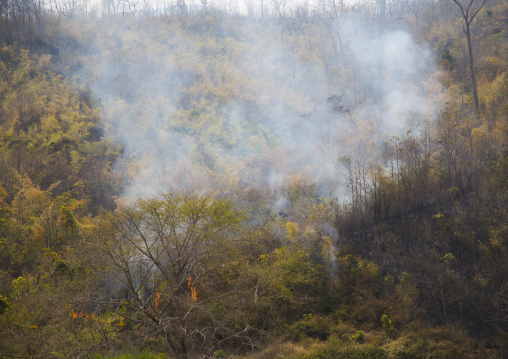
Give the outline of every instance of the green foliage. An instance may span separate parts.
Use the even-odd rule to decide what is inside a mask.
[[[385,330],[385,333],[388,338],[390,338],[392,337],[394,332],[395,326],[390,318],[385,314],[384,313],[381,317],[381,320],[382,326]]]
[[[451,54],[449,49],[445,49],[441,54],[441,61],[443,65],[447,70],[451,71],[455,68],[456,64],[456,60]]]
[[[29,282],[23,277],[18,277],[17,279],[13,280],[12,285],[13,290],[12,291],[12,297],[15,299],[20,299],[24,296],[26,295],[29,290]]]
[[[10,307],[10,303],[9,303],[8,299],[1,295],[0,296],[0,315],[5,313],[6,310]]]
[[[323,349],[318,349],[313,351],[309,354],[297,358],[306,359],[372,359],[386,359],[386,354],[381,348],[367,345],[368,346],[352,347],[344,347],[330,346]]]
[[[299,285],[298,275],[290,279],[286,272],[298,273],[296,266],[305,266],[301,256],[292,257],[289,251],[282,249],[277,251],[267,260],[251,266],[235,253],[236,244],[232,236],[238,232],[243,217],[231,200],[179,193],[166,193],[144,200],[140,200],[128,207],[121,207],[113,214],[106,214],[96,238],[112,261],[112,268],[121,280],[118,285],[124,285],[115,295],[118,300],[105,301],[101,304],[116,312],[120,299],[125,309],[121,317],[153,329],[142,333],[154,339],[165,333],[166,350],[176,353],[183,351],[187,346],[208,345],[211,351],[217,345],[226,345],[227,341],[218,338],[231,337],[231,345],[238,345],[235,341],[238,336],[248,338],[250,325],[257,326],[263,310],[273,300],[280,303],[290,303],[294,291],[293,284]],[[230,294],[226,296],[216,294],[219,288]],[[144,271],[146,267],[157,268],[152,274]],[[138,309],[140,305],[150,309],[141,314]],[[153,317],[160,323],[154,326]],[[282,318],[279,313],[273,319]],[[214,324],[203,327],[204,323]],[[139,257],[143,260],[132,260]]]
[[[60,217],[61,215],[61,221],[63,224],[64,228],[68,231],[72,232],[77,230],[77,224],[73,214],[72,213],[66,206],[61,206],[59,212]]]
[[[334,324],[329,317],[325,317],[316,315],[309,314],[305,315],[304,313],[304,319],[296,322],[291,325],[289,331],[293,340],[301,340],[304,336],[317,339],[324,340],[330,337]]]
[[[409,340],[404,343],[404,348],[395,352],[395,358],[400,359],[424,359],[428,357],[429,349],[429,345],[428,341],[420,339],[421,340],[415,339],[417,340]]]
[[[408,272],[403,272],[400,282],[395,289],[395,302],[392,308],[390,316],[391,316],[390,320],[397,322],[397,325],[404,325],[408,323],[414,323],[419,313],[418,304],[419,292],[414,283],[413,277]],[[395,323],[391,324],[395,326]]]
[[[86,201],[82,200],[74,191],[64,193],[60,196],[54,196],[52,187],[47,191],[43,191],[26,178],[22,182],[22,186],[17,192],[10,204],[5,206],[2,230],[6,240],[2,240],[2,247],[1,252],[5,260],[0,266],[8,264],[14,275],[21,275],[24,270],[33,270],[43,261],[43,257],[47,250],[59,252],[65,251],[65,247],[73,243],[77,243],[81,237],[80,226],[86,206]]]
[[[227,357],[226,353],[222,350],[218,350],[214,352],[214,358],[227,358]]]
[[[290,332],[296,339],[305,334],[306,331],[316,329],[322,337],[326,339],[326,334],[322,332],[324,326],[329,325],[329,320],[310,314],[303,314],[309,310],[303,303],[312,303],[312,296],[318,289],[317,281],[318,277],[315,267],[306,252],[295,246],[278,248],[251,267],[250,275],[254,280],[258,281],[260,290],[264,291],[265,295],[257,307],[255,313],[255,320],[267,330],[275,330],[283,334],[289,324],[303,316],[304,320],[293,326]]]
[[[431,42],[442,70],[434,86],[429,65],[420,88],[438,103],[445,94],[449,104],[432,124],[406,113],[418,131],[382,141],[379,108],[361,105],[375,89],[370,80],[377,69],[350,63],[352,43],[347,34],[327,30],[335,20],[307,13],[279,18],[274,24],[266,13],[261,26],[250,24],[252,18],[220,14],[152,17],[147,25],[137,16],[102,16],[84,21],[76,12],[68,21],[32,7],[23,17],[13,8],[0,10],[0,217],[0,353],[14,357],[79,357],[86,353],[127,352],[110,358],[153,358],[192,352],[224,357],[226,352],[242,353],[280,336],[298,341],[300,346],[288,344],[278,357],[343,358],[503,357],[504,333],[508,303],[508,215],[506,209],[508,186],[507,130],[508,98],[506,3],[498,0],[478,16],[474,34],[480,112],[472,111],[467,59],[457,13],[444,1],[390,8],[391,19],[405,19],[404,27],[422,42]],[[312,176],[320,171],[320,161],[310,161],[294,149],[284,149],[284,140],[323,94],[343,90],[352,111],[341,122],[341,136],[311,136],[302,145],[315,147],[315,157],[331,155],[336,145],[358,150],[338,159],[338,171],[344,170],[351,196],[349,204],[315,198],[324,192],[337,194],[335,188],[320,188]],[[171,173],[163,188],[185,187],[203,172],[208,180],[191,184],[202,194],[215,187],[213,196],[168,193],[136,201],[113,212],[124,187],[146,172],[150,183],[155,179],[145,165],[152,155],[140,138],[133,135],[134,151],[115,144],[126,123],[155,140],[154,130],[172,150],[160,154]],[[428,323],[460,323],[466,331],[488,335],[490,349],[483,348],[480,340],[444,326],[433,328]],[[387,343],[375,330],[380,320],[388,338],[396,333],[404,347],[394,340],[382,349],[362,344],[368,335],[370,343]],[[279,189],[271,183],[277,173],[290,174],[290,163],[310,163],[302,172],[286,176]],[[382,33],[386,24],[381,13],[362,8]],[[336,123],[324,115],[312,127],[333,129]],[[274,210],[273,198],[280,195],[288,203],[284,211]],[[280,32],[284,36],[283,52],[271,45]],[[189,157],[179,163],[176,153],[184,148]],[[229,195],[249,214],[245,220]],[[131,347],[150,348],[152,352],[128,352]],[[329,108],[331,113],[343,111],[338,101]],[[297,119],[285,122],[281,115],[289,113]],[[150,77],[148,68],[158,68],[157,76]],[[125,73],[132,63],[139,71]],[[390,75],[381,65],[379,75]]]
[[[353,340],[360,344],[363,344],[365,341],[365,334],[362,330],[358,331],[352,336]]]
[[[483,344],[473,344],[467,336],[457,331],[450,327],[440,327],[411,334],[403,339],[403,348],[396,348],[393,353],[394,358],[400,359],[413,358],[419,359],[428,358],[477,358],[496,357],[498,355],[487,351]]]
[[[338,296],[341,305],[339,306],[336,300],[336,311],[340,318],[344,320],[350,320],[354,318],[357,322],[362,322],[371,321],[373,317],[378,317],[382,314],[377,311],[382,310],[377,302],[377,298],[381,295],[383,288],[383,278],[381,277],[379,267],[373,262],[351,254],[347,254],[338,257],[338,265],[341,269],[339,273],[340,293]]]
[[[72,271],[70,266],[69,263],[63,260],[59,259],[56,259],[54,263],[55,273],[58,275],[66,275],[68,276],[72,274]]]
[[[104,179],[109,177],[105,167],[112,161],[112,156],[103,160],[100,169],[97,159],[90,157],[84,150],[89,144],[97,142],[100,138],[89,136],[100,127],[100,115],[82,95],[85,90],[60,75],[51,72],[51,55],[33,54],[27,50],[8,47],[5,51],[10,50],[16,61],[8,62],[4,72],[5,87],[0,97],[0,102],[5,111],[4,116],[10,120],[0,122],[0,152],[4,158],[3,165],[7,165],[0,178],[10,198],[14,196],[15,186],[19,183],[19,179],[25,177],[44,190],[56,187],[55,193],[60,194],[71,190],[73,185],[80,180],[84,180],[87,190],[91,190],[96,179],[93,175],[98,175]],[[102,156],[107,156],[110,151],[106,150]]]

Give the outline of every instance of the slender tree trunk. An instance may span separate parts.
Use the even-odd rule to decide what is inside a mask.
[[[463,19],[463,30],[467,37],[469,58],[474,100],[476,115],[479,116],[479,109],[480,111],[477,89],[477,85],[475,76],[473,56],[471,40],[471,36],[470,25],[476,16],[486,3],[486,0],[479,0],[474,7],[476,0],[469,0],[469,4],[467,6],[463,6],[458,0],[452,0],[458,6],[461,11]]]
[[[469,24],[470,23],[466,22],[466,32],[468,45],[469,59],[471,75],[472,84],[474,100],[475,108],[476,112],[478,113],[480,108],[479,107],[479,101],[477,89],[477,85],[475,75],[473,56],[472,46],[471,41],[471,35],[470,31]]]

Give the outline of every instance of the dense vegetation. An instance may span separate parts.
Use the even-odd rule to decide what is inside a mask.
[[[106,1],[96,8],[85,2],[10,0],[0,3],[0,358],[226,358],[505,358],[508,354],[508,4],[504,1],[403,0],[363,1],[350,6],[341,1],[321,0],[306,6],[274,0],[259,8],[249,0],[245,14],[204,1],[194,7],[182,0],[151,7],[134,1]],[[461,13],[459,5],[471,5],[471,13]]]

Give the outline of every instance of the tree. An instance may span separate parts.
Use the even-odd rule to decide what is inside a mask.
[[[179,14],[186,16],[187,14],[187,6],[185,0],[178,0],[177,3],[177,8],[179,12]]]
[[[281,35],[281,48],[284,48],[284,19],[286,16],[286,9],[285,9],[288,2],[287,0],[272,0],[272,4],[275,11],[275,13],[279,19],[280,23]]]
[[[452,0],[460,9],[462,15],[463,21],[463,30],[467,37],[469,60],[471,74],[472,88],[473,92],[475,109],[478,114],[479,111],[479,102],[477,89],[477,85],[475,75],[473,54],[471,40],[471,30],[470,26],[476,16],[486,3],[486,0]]]
[[[338,41],[343,62],[344,68],[347,68],[347,64],[345,58],[342,39],[341,32],[341,27],[340,23],[344,12],[344,1],[342,0],[339,1],[335,0],[321,0],[319,3],[322,10],[331,21],[331,28],[330,35],[333,45],[335,57],[335,66],[337,66],[338,58],[338,52],[335,37],[336,34]]]
[[[154,335],[163,337],[174,354],[184,357],[197,350],[213,351],[217,335],[224,326],[216,321],[217,301],[204,290],[210,282],[219,257],[228,251],[231,238],[228,234],[238,228],[241,218],[230,200],[213,198],[206,196],[166,193],[160,197],[137,201],[133,206],[120,208],[114,213],[105,214],[99,237],[104,244],[103,249],[112,264],[120,289],[111,295],[116,299],[98,304],[117,311],[121,307],[126,309],[120,314],[127,321],[141,325]],[[248,330],[248,323],[232,335],[239,337]],[[204,288],[203,298],[198,300],[197,286]]]
[[[207,15],[209,11],[209,0],[201,0],[202,5],[203,7],[203,11],[205,15]]]

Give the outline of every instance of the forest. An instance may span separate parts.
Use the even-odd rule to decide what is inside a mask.
[[[0,0],[0,358],[181,359],[206,358],[265,359],[338,359],[508,358],[508,2],[501,0],[237,0],[159,0],[155,2],[134,0]]]

